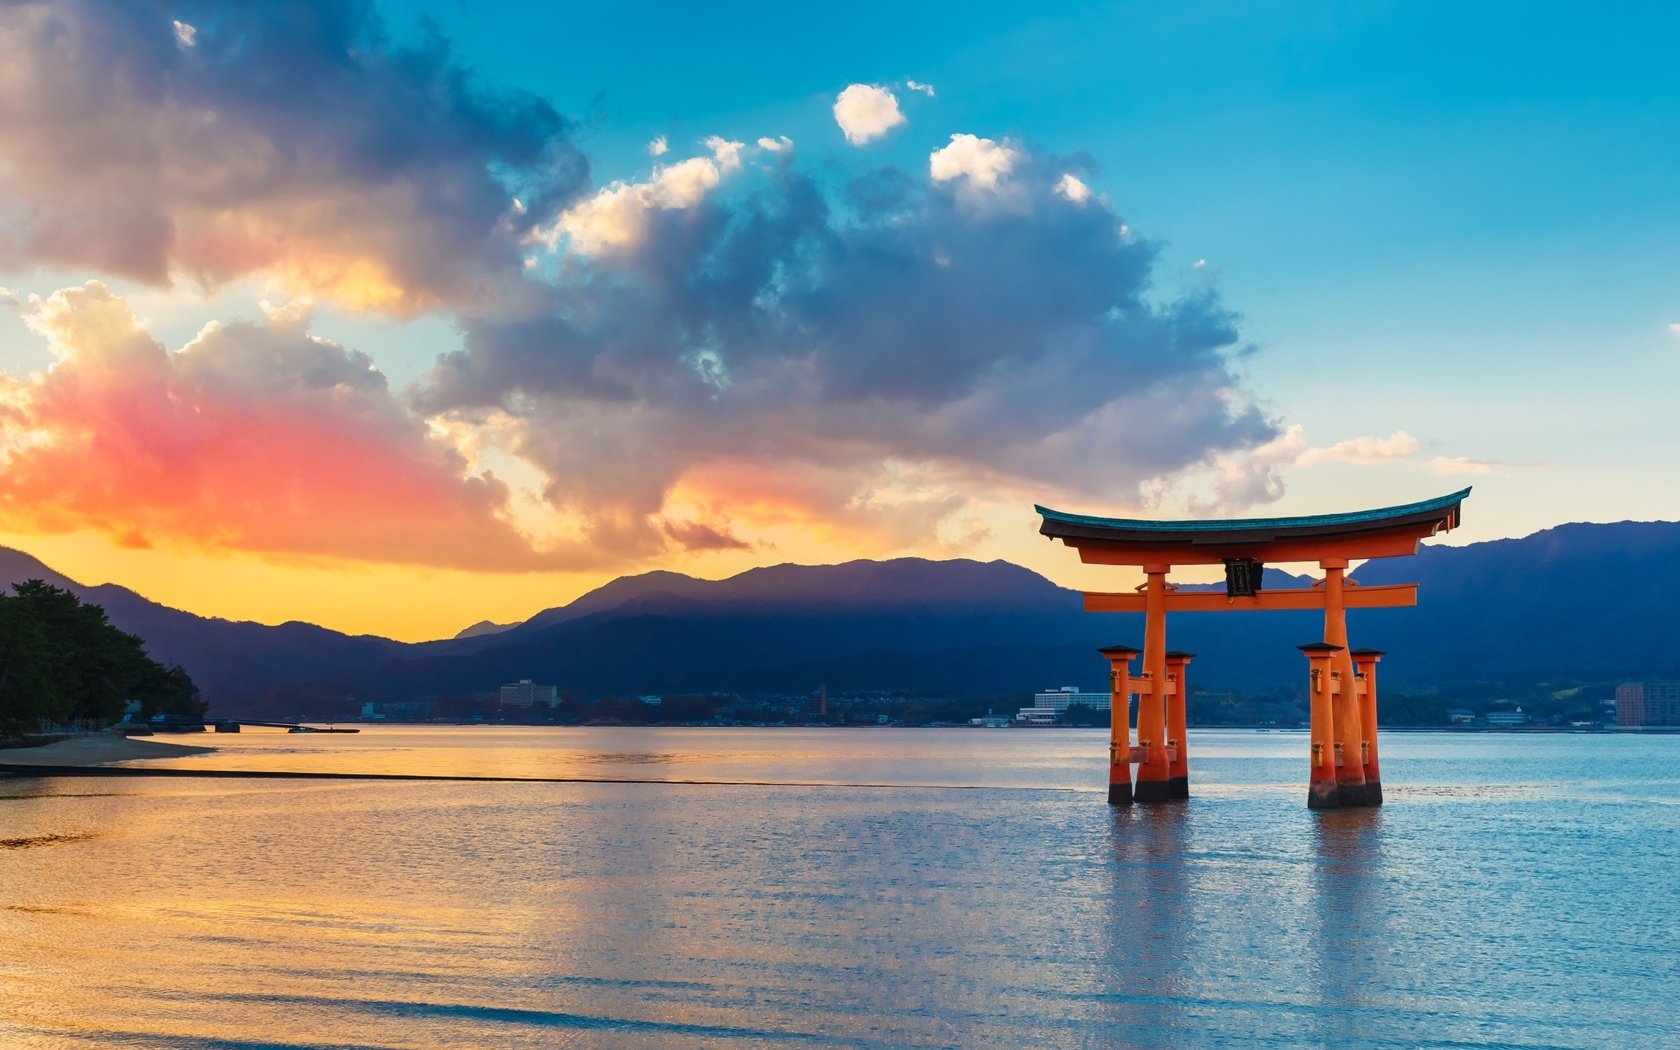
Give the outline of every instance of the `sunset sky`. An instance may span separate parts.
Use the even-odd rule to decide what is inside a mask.
[[[716,578],[762,564],[899,556],[1007,558],[1069,584],[1124,585],[1038,536],[1034,502],[1087,513],[1166,517],[1309,513],[1404,503],[1475,485],[1457,542],[1521,535],[1565,521],[1680,518],[1674,462],[1680,443],[1680,62],[1680,7],[1651,3],[1602,17],[1571,5],[1319,3],[1019,5],[535,5],[507,1],[240,3],[65,0],[0,6],[0,537],[84,583],[116,582],[192,612],[420,639],[528,616],[621,574],[663,568]]]

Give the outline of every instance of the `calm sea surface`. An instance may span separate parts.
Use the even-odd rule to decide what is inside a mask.
[[[1312,1046],[1680,1047],[1680,736],[1384,734],[1385,808],[1314,813],[1305,809],[1307,738],[1297,733],[1191,732],[1191,801],[1113,810],[1103,800],[1106,730],[540,729],[375,727],[353,737],[257,733],[187,738],[226,750],[163,763],[181,767],[593,778],[604,783],[493,783],[109,778],[0,780],[0,1047],[86,1047]]]

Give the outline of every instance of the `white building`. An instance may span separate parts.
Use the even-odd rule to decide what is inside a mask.
[[[500,691],[500,704],[505,707],[531,707],[540,703],[552,708],[560,705],[557,686],[535,684],[531,679],[523,679],[518,682],[501,685]]]
[[[1031,725],[1055,725],[1070,706],[1082,705],[1092,710],[1110,711],[1110,693],[1088,693],[1079,691],[1078,686],[1067,686],[1059,689],[1040,692],[1035,694],[1033,707],[1020,709],[1015,718],[1015,722]]]
[[[1107,692],[1098,693],[1082,692],[1075,686],[1067,686],[1056,690],[1035,693],[1034,708],[1063,712],[1071,705],[1082,705],[1093,710],[1110,711],[1111,694]]]

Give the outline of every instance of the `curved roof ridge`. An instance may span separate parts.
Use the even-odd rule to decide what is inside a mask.
[[[1049,522],[1053,521],[1073,525],[1144,532],[1183,533],[1244,531],[1248,530],[1265,531],[1300,528],[1354,526],[1448,509],[1461,502],[1471,493],[1471,486],[1454,493],[1414,503],[1354,512],[1268,518],[1171,520],[1114,518],[1070,513],[1035,505],[1035,510]]]

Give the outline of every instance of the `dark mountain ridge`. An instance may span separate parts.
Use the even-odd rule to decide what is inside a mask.
[[[0,549],[0,580],[45,579],[104,606],[115,624],[146,639],[153,657],[184,664],[220,709],[231,713],[287,682],[307,683],[379,700],[493,690],[501,682],[527,677],[586,694],[700,691],[805,692],[825,683],[831,690],[902,689],[988,697],[1021,694],[1050,685],[1100,683],[1106,669],[1093,650],[1099,644],[1143,641],[1141,616],[1084,614],[1079,595],[1011,563],[901,559],[820,566],[776,565],[713,581],[663,571],[625,577],[503,630],[417,644],[342,634],[300,622],[272,626],[207,618],[164,607],[113,584],[85,588],[19,552]],[[1425,545],[1417,557],[1369,562],[1350,575],[1359,584],[1417,582],[1419,607],[1350,613],[1351,644],[1388,650],[1381,672],[1387,689],[1483,681],[1564,681],[1680,674],[1680,627],[1668,611],[1680,580],[1680,523],[1565,524],[1524,538],[1457,546]],[[1297,685],[1305,664],[1295,647],[1322,634],[1318,613],[1176,614],[1169,623],[1169,645],[1199,653],[1190,673],[1193,687],[1256,690]],[[1307,581],[1268,568],[1267,587],[1300,586]]]
[[[32,556],[12,548],[0,547],[0,587],[35,578],[68,590],[85,601],[101,605],[114,625],[145,640],[148,654],[163,663],[177,663],[185,667],[213,703],[218,697],[254,692],[273,683],[303,677],[329,677],[391,659],[407,650],[403,643],[374,636],[352,636],[296,620],[275,626],[205,617],[155,603],[126,588],[112,584],[85,586],[51,569]]]

